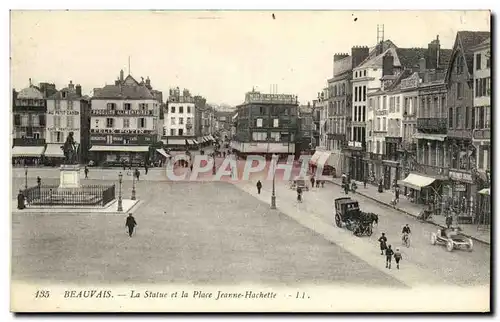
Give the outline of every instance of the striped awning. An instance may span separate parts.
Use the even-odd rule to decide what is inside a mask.
[[[214,137],[211,135],[208,136],[209,140],[214,141],[215,141]]]
[[[113,146],[109,145],[111,146],[92,146],[90,150],[88,151],[95,152],[148,152],[149,150],[149,146],[133,146],[127,145],[117,146]]]
[[[193,145],[194,143],[192,139],[187,139],[187,141],[189,145]]]
[[[62,144],[47,144],[47,147],[44,153],[44,156],[47,157],[64,157],[64,153],[62,149],[61,148]]]
[[[195,145],[198,145],[199,144],[197,140],[194,139],[192,140]]]
[[[490,195],[490,188],[486,188],[481,190],[477,193],[484,195]]]
[[[12,157],[41,157],[44,151],[45,147],[46,146],[14,146],[12,149]]]

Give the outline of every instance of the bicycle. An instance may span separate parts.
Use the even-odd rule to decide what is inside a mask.
[[[408,248],[410,247],[410,241],[409,234],[403,234],[402,240],[402,244]]]

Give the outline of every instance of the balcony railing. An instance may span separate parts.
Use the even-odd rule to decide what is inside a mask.
[[[437,132],[446,133],[447,127],[447,118],[418,118],[417,121],[417,129],[420,131],[430,131]]]
[[[478,140],[489,140],[490,138],[490,129],[475,129],[473,133],[473,139]]]
[[[442,176],[447,177],[449,174],[449,168],[445,167],[435,166],[422,164],[418,164],[417,167],[418,172],[431,176]]]

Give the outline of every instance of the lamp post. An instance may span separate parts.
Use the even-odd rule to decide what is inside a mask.
[[[28,187],[28,176],[27,178],[28,172],[28,167],[29,166],[25,165],[25,189],[29,188]]]
[[[119,176],[119,185],[118,202],[118,211],[121,212],[123,211],[122,198],[122,181],[123,175],[121,171],[118,176]]]
[[[271,209],[276,209],[276,201],[275,184],[275,173],[276,169],[275,164],[276,159],[277,159],[275,154],[273,154],[273,177],[272,188],[271,205]]]
[[[132,193],[131,200],[136,200],[136,196],[135,181],[135,175],[133,175],[133,182]]]

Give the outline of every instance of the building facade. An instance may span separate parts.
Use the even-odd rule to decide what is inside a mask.
[[[42,156],[45,149],[46,139],[46,112],[47,110],[45,97],[36,86],[32,85],[30,80],[30,86],[24,89],[19,92],[13,91],[13,138],[12,159],[13,165],[23,166],[26,165],[39,165],[42,161]]]
[[[78,143],[79,163],[87,163],[88,157],[90,130],[90,98],[82,96],[82,89],[80,85],[74,85],[71,80],[67,87],[62,89],[47,99],[46,133],[45,134],[47,146],[44,155],[44,163],[52,165],[60,164],[63,160],[64,156],[63,152],[61,148],[72,131],[74,139]]]
[[[102,88],[94,88],[94,95],[91,100],[90,149],[90,158],[98,164],[113,165],[141,165],[149,161],[151,147],[155,144],[158,137],[158,130],[159,109],[161,105],[144,84],[140,84],[129,74],[124,80],[121,72],[120,79],[113,85],[107,85]]]
[[[298,117],[298,101],[296,95],[278,94],[264,94],[254,90],[245,94],[245,102],[237,107],[236,128],[236,134],[234,139],[231,143],[231,147],[235,153],[241,156],[256,154],[265,155],[269,157],[273,154],[284,156],[295,153],[295,141],[297,133]]]
[[[475,175],[476,162],[478,154],[472,140],[475,123],[474,100],[474,52],[470,49],[491,37],[489,32],[477,32],[461,31],[457,33],[450,64],[446,73],[447,89],[447,99],[448,119],[447,138],[449,142],[449,174],[450,182],[448,195],[451,199],[450,203],[455,209],[459,209],[463,217],[473,218],[473,206],[475,202],[477,189]]]

